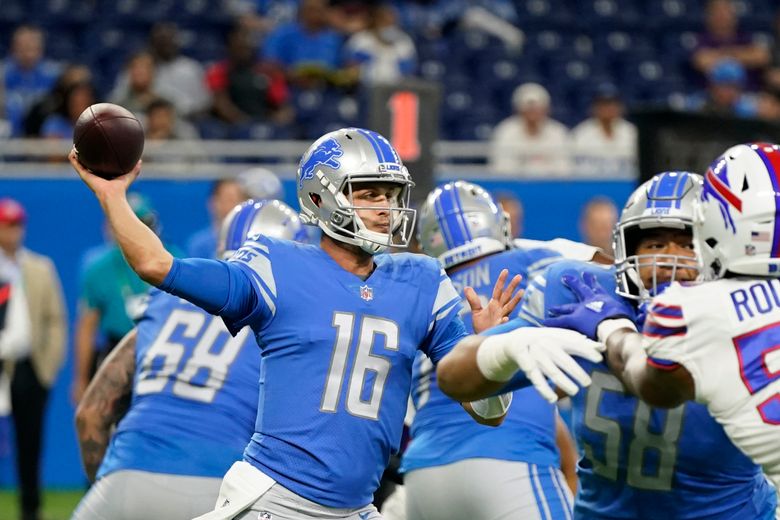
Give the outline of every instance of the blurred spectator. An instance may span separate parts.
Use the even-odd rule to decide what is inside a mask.
[[[148,106],[146,111],[145,132],[147,138],[151,140],[176,140],[180,139],[187,140],[198,139],[199,135],[195,127],[191,124],[178,118],[174,104],[165,99],[158,99],[151,102]]]
[[[765,76],[765,84],[768,89],[773,91],[780,92],[780,9],[774,17],[774,44],[771,50],[770,64]]]
[[[688,101],[688,108],[706,114],[727,117],[756,117],[758,113],[758,105],[755,97],[744,92],[744,86],[746,82],[746,73],[743,67],[737,61],[728,59],[717,63],[710,71],[708,78],[708,85],[706,91],[691,96]]]
[[[512,103],[516,113],[498,124],[494,131],[490,146],[489,165],[493,171],[518,177],[565,176],[571,174],[571,159],[569,153],[570,138],[568,129],[561,123],[549,118],[550,96],[544,87],[535,83],[525,83],[515,90],[512,97]]]
[[[2,350],[13,350],[15,361],[5,363],[6,373],[11,382],[11,407],[17,447],[17,470],[21,491],[19,495],[22,520],[38,520],[41,503],[40,490],[40,464],[45,410],[50,388],[53,384],[64,360],[67,322],[60,280],[55,267],[49,258],[32,252],[23,247],[26,216],[24,209],[17,201],[7,198],[0,200],[0,277],[11,282],[5,325],[0,340]]]
[[[41,135],[41,128],[45,120],[51,115],[60,110],[64,103],[64,98],[69,88],[75,84],[92,82],[92,74],[89,68],[84,65],[78,64],[71,64],[66,66],[60,75],[51,91],[29,109],[24,120],[24,135],[31,137],[36,137]]]
[[[265,168],[259,167],[255,167],[241,172],[236,178],[240,185],[246,197],[258,200],[271,199],[284,200],[283,186],[279,178],[271,171]]]
[[[346,44],[347,63],[359,70],[360,81],[366,85],[397,82],[406,76],[410,76],[415,72],[416,64],[416,52],[414,43],[411,38],[398,27],[396,12],[392,7],[385,5],[371,7],[368,28],[353,35]]]
[[[420,34],[432,39],[448,36],[456,30],[470,30],[485,33],[501,40],[507,48],[517,51],[521,50],[525,38],[523,32],[515,25],[519,22],[514,2],[507,0],[395,0],[394,4],[399,8],[402,27],[414,34]]]
[[[277,27],[269,34],[264,44],[264,56],[271,62],[282,68],[290,81],[304,88],[318,88],[328,81],[338,81],[336,77],[341,65],[342,37],[330,27],[328,20],[328,8],[326,0],[302,0],[299,7],[297,21]]]
[[[243,186],[238,180],[230,178],[216,180],[212,185],[207,202],[207,207],[211,220],[209,226],[194,233],[187,242],[187,248],[188,256],[202,258],[214,258],[217,245],[217,238],[222,220],[238,204],[249,198]]]
[[[154,59],[156,67],[155,81],[154,86],[159,95],[173,103],[179,116],[186,119],[206,111],[211,103],[210,95],[205,84],[205,73],[202,65],[197,61],[180,53],[180,36],[177,26],[171,23],[158,23],[152,28],[149,49]]]
[[[597,85],[591,106],[592,117],[582,122],[572,130],[572,137],[576,164],[575,171],[578,175],[614,178],[637,177],[637,130],[635,126],[623,118],[624,108],[617,87],[609,82]]]
[[[581,238],[583,243],[600,248],[603,252],[609,255],[614,255],[612,244],[614,227],[617,221],[618,213],[615,204],[608,198],[601,196],[596,196],[586,203],[582,211],[579,224]]]
[[[372,11],[383,1],[379,0],[328,0],[328,17],[329,25],[335,30],[348,37],[366,30],[370,28],[371,20],[373,15]]]
[[[133,326],[133,321],[142,310],[150,287],[137,276],[127,264],[118,246],[112,243],[111,246],[92,258],[84,268],[81,291],[79,298],[79,313],[75,327],[75,377],[73,382],[72,397],[75,403],[79,402],[88,384],[100,363]],[[146,198],[137,193],[130,193],[127,200],[137,217],[159,235],[160,228],[157,214]],[[181,256],[177,248],[165,245],[174,255]],[[99,338],[103,338],[103,344],[98,343]]]
[[[761,91],[757,97],[757,105],[758,117],[767,121],[776,123],[780,123],[780,93],[775,90]]]
[[[243,26],[258,34],[263,34],[282,24],[294,21],[296,17],[298,5],[297,0],[228,0],[227,8],[232,15],[237,18],[238,22]]]
[[[698,38],[698,43],[691,59],[693,67],[706,78],[717,64],[725,59],[735,60],[743,66],[748,72],[746,87],[750,90],[755,90],[761,82],[764,71],[770,60],[769,50],[763,45],[753,42],[750,35],[739,31],[738,25],[739,21],[736,14],[734,6],[731,0],[708,0],[705,18],[705,30]]]
[[[17,28],[12,35],[10,56],[3,62],[0,72],[2,84],[0,99],[4,98],[4,106],[5,116],[10,124],[12,136],[19,137],[24,134],[23,123],[26,113],[30,107],[51,90],[60,72],[60,66],[54,62],[44,59],[44,37],[42,32],[39,28],[27,25],[22,25]]]
[[[156,81],[155,76],[156,72],[154,60],[151,54],[146,51],[140,51],[131,55],[127,63],[125,73],[119,77],[115,86],[109,96],[109,101],[124,107],[137,115],[145,113],[150,103],[161,97],[155,86]]]
[[[248,122],[254,120],[273,119],[278,122],[287,122],[291,117],[290,108],[286,105],[288,91],[284,76],[275,68],[266,63],[258,61],[255,56],[255,48],[252,32],[245,28],[238,26],[228,35],[228,58],[211,66],[207,73],[207,84],[213,94],[214,111],[217,116],[230,123]]]
[[[41,127],[41,136],[46,138],[67,139],[72,139],[74,127],[77,120],[83,111],[96,102],[94,90],[91,84],[87,82],[80,82],[71,85],[66,89],[62,98],[61,103],[57,110],[46,118]]]
[[[504,191],[497,193],[494,197],[497,203],[507,214],[509,219],[511,234],[512,238],[521,238],[524,228],[524,208],[520,199],[513,192]]]

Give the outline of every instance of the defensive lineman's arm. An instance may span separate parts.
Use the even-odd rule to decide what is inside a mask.
[[[694,383],[690,372],[679,364],[668,370],[661,370],[648,364],[646,352],[643,343],[645,339],[642,334],[625,327],[612,331],[608,329],[609,322],[618,320],[605,320],[599,328],[599,336],[604,338],[607,349],[607,362],[611,370],[621,381],[628,391],[655,407],[672,408],[694,398]]]
[[[76,425],[82,462],[89,481],[94,481],[111,436],[111,428],[124,414],[126,410],[122,406],[124,396],[131,394],[135,363],[136,329],[132,329],[122,340],[101,365],[97,373],[89,385],[78,407],[76,414]]]

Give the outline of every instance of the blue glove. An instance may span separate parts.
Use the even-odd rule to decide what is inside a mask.
[[[580,278],[569,274],[562,276],[562,281],[574,294],[579,302],[552,307],[549,311],[551,317],[544,319],[543,326],[571,329],[579,332],[592,339],[597,339],[597,327],[603,320],[622,318],[635,319],[635,313],[633,307],[604,290],[593,273],[587,272]]]

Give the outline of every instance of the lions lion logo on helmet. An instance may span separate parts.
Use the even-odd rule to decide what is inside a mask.
[[[306,160],[301,166],[300,172],[299,187],[303,187],[303,181],[313,178],[315,170],[318,166],[323,165],[334,169],[340,167],[340,163],[337,159],[344,155],[340,145],[336,140],[331,138],[324,141],[315,148]]]

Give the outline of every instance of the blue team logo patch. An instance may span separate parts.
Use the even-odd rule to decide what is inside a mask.
[[[340,167],[340,163],[337,159],[343,155],[343,151],[340,145],[336,140],[331,138],[326,140],[317,146],[302,165],[300,171],[299,188],[302,187],[303,181],[313,178],[315,171],[318,166],[323,165],[335,169]]]

